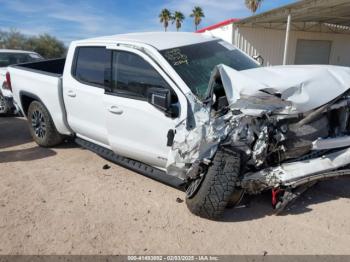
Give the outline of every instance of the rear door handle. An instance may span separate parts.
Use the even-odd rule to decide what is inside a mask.
[[[108,109],[109,111],[110,112],[114,114],[119,114],[119,115],[123,113],[123,110],[121,109],[117,106],[112,106]]]
[[[67,92],[67,95],[70,97],[76,97],[76,93],[74,91],[70,90]]]

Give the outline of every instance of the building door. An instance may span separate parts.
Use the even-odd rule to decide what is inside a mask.
[[[312,40],[308,40],[298,39],[297,44],[295,60],[295,64],[329,64],[331,48],[332,43],[330,42],[332,41]]]

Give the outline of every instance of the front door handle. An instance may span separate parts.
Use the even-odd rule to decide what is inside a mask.
[[[120,114],[119,115],[123,113],[123,110],[121,109],[117,106],[111,106],[108,110],[112,113],[116,114]]]
[[[76,93],[72,90],[69,90],[67,93],[68,96],[71,97],[76,97]]]

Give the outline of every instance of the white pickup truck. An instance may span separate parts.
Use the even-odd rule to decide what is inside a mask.
[[[8,68],[15,100],[28,120],[32,136],[39,145],[47,147],[55,146],[63,141],[64,136],[74,137],[77,143],[116,163],[163,182],[186,190],[186,203],[192,213],[210,219],[219,218],[227,205],[237,205],[244,194],[256,194],[266,190],[272,190],[272,204],[279,211],[318,180],[350,174],[347,167],[350,162],[350,124],[349,120],[350,90],[350,68],[334,66],[293,66],[261,67],[252,59],[230,44],[212,37],[189,33],[139,33],[97,38],[72,42],[66,58],[19,65]]]

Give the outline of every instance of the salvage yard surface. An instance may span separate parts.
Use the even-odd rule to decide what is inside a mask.
[[[209,221],[192,215],[188,210],[184,201],[184,193],[113,164],[71,142],[52,149],[40,148],[32,141],[24,118],[1,117],[0,125],[0,254],[261,254],[350,254],[350,178],[343,178],[319,183],[300,198],[281,216],[274,216],[269,193],[244,199],[245,207],[227,210],[222,221]]]

